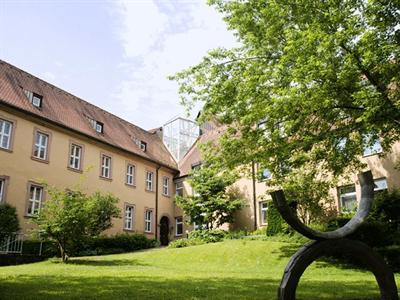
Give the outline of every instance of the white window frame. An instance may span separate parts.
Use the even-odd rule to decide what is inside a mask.
[[[5,185],[6,183],[4,178],[0,178],[0,203],[5,202]]]
[[[144,232],[150,233],[152,232],[153,214],[153,210],[149,209],[148,208],[145,212],[145,227]]]
[[[0,119],[0,148],[10,150],[11,146],[12,133],[13,129],[13,122],[8,121],[3,119]],[[10,131],[6,132],[5,127],[6,129],[6,122],[9,126],[9,130]],[[3,139],[6,139],[6,145],[4,148],[3,145]]]
[[[82,153],[83,149],[82,146],[76,145],[78,144],[71,143],[70,147],[69,160],[69,167],[76,170],[81,170]]]
[[[101,156],[101,177],[106,178],[111,178],[111,157],[107,155],[103,154]]]
[[[36,216],[40,211],[43,199],[43,193],[44,191],[42,186],[31,184],[29,187],[28,203],[27,214],[29,216]]]
[[[34,146],[33,156],[38,159],[43,160],[47,160],[48,155],[49,135],[40,131],[36,131],[35,137]]]
[[[365,157],[377,154],[382,153],[383,150],[379,139],[375,139],[374,142],[374,144],[370,146],[366,146],[363,150],[363,157]],[[369,143],[371,141],[372,137],[371,135],[365,135],[364,134],[363,139],[366,143]]]
[[[147,143],[143,141],[140,141],[140,149],[144,152],[148,151],[147,150]]]
[[[387,178],[384,177],[380,178],[374,179],[374,192],[383,191],[381,190],[386,190],[388,189]],[[384,182],[384,183],[383,187],[381,187],[375,183],[377,183],[378,182]]]
[[[183,234],[183,217],[176,217],[175,220],[175,236],[182,236]],[[179,234],[178,230],[178,226],[181,226],[181,231]]]
[[[267,216],[268,206],[268,202],[264,201],[262,202],[260,202],[259,205],[260,223],[262,225],[267,225]],[[264,206],[265,204],[265,208]]]
[[[127,205],[125,206],[124,223],[124,229],[127,230],[133,230],[134,228],[134,217],[135,209],[134,205]]]
[[[184,186],[182,181],[179,181],[175,183],[175,195],[178,196],[183,196]]]
[[[149,191],[153,191],[153,188],[154,184],[153,186],[154,176],[154,172],[150,171],[146,171],[146,190]]]
[[[345,207],[344,205],[343,198],[345,198],[354,197],[355,207],[356,209],[358,204],[356,192],[356,188],[354,184],[350,184],[352,185],[347,185],[338,187],[338,196],[340,204],[341,211],[343,211]],[[342,189],[348,188],[350,187],[354,187],[354,192],[352,192],[342,193]]]
[[[168,196],[170,195],[169,192],[169,186],[170,178],[166,176],[164,176],[163,179],[163,194],[164,196]]]
[[[131,164],[128,163],[126,166],[126,184],[132,186],[136,185],[135,184],[135,177],[136,169],[135,165]]]
[[[32,96],[31,102],[33,106],[40,108],[42,107],[42,105],[43,97],[37,94],[33,93]]]

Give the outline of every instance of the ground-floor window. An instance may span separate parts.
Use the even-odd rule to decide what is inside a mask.
[[[145,215],[145,232],[152,232],[152,225],[153,211],[151,210],[146,210]]]
[[[3,202],[5,197],[4,198],[5,191],[4,193],[5,187],[5,180],[1,178],[0,179],[0,203]]]
[[[30,187],[28,205],[27,214],[31,216],[34,215],[38,214],[40,210],[43,196],[43,187],[34,185],[31,185]]]
[[[378,179],[374,179],[374,192],[385,190],[389,189],[388,188],[387,182],[386,178],[380,178]]]
[[[176,227],[175,234],[177,236],[181,236],[183,233],[183,218],[181,217],[177,217],[176,219],[175,217],[176,224],[175,229]]]
[[[267,223],[267,217],[268,203],[266,202],[260,202],[260,221],[261,225],[266,225]]]
[[[342,211],[352,211],[356,209],[357,207],[357,200],[355,186],[353,183],[353,185],[343,186],[344,187],[339,187],[338,190],[340,205]]]
[[[124,229],[128,230],[132,230],[133,229],[134,219],[134,206],[130,205],[126,205],[125,208],[125,214]]]

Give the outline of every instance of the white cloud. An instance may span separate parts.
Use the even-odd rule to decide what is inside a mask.
[[[118,93],[114,95],[116,101],[122,105],[123,109],[121,115],[146,129],[159,126],[175,115],[181,114],[185,111],[179,104],[178,88],[176,83],[169,81],[166,77],[197,63],[211,49],[222,46],[231,47],[236,45],[232,33],[228,32],[222,18],[214,9],[199,1],[179,1],[163,1],[159,3],[154,1],[140,2],[124,0],[118,2],[116,13],[121,20],[118,33],[125,55],[121,68],[127,76],[120,84]]]

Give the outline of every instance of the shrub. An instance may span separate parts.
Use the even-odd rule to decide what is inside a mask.
[[[114,236],[102,236],[89,239],[86,239],[78,249],[76,249],[75,255],[80,256],[97,255],[110,254],[114,254],[128,252],[156,247],[158,245],[156,239],[149,239],[145,236],[141,234],[125,234],[118,234]]]
[[[171,248],[180,248],[192,246],[198,245],[205,244],[204,240],[192,238],[193,239],[183,238],[171,242],[168,247]]]
[[[189,235],[189,239],[199,239],[205,242],[206,243],[213,243],[222,241],[227,235],[227,232],[226,232],[222,230],[194,230],[196,231],[192,231]]]
[[[18,232],[19,230],[19,224],[17,215],[16,208],[6,203],[1,203],[0,206],[0,243],[9,233]]]
[[[27,255],[34,255],[38,256],[41,253],[42,256],[49,257],[53,257],[58,255],[58,249],[56,243],[55,243],[51,241],[43,241],[41,245],[41,241],[37,240],[24,240],[23,244],[22,253],[22,254]],[[42,247],[41,252],[40,251],[40,247]]]
[[[274,202],[270,202],[268,206],[267,215],[267,230],[266,232],[268,236],[272,236],[282,232],[282,225],[284,222],[279,212],[273,203]]]

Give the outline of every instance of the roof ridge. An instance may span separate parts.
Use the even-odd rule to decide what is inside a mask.
[[[104,109],[83,99],[56,86],[38,77],[11,64],[1,59],[0,60],[0,64],[4,64],[5,65],[9,68],[13,69],[19,72],[31,77],[36,80],[41,84],[46,85],[50,87],[58,92],[63,93],[68,96],[72,99],[76,101],[82,102],[83,104],[91,106],[105,114],[121,121],[142,131],[146,133],[147,134],[152,134],[152,133],[120,117],[107,111]]]

